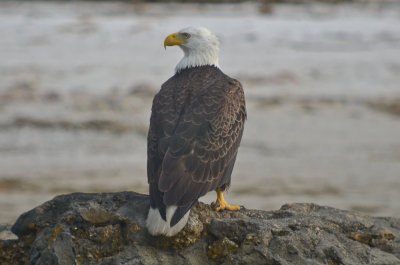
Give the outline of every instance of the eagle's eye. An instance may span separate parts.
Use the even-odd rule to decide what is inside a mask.
[[[192,36],[188,33],[181,33],[181,36],[184,38],[182,39],[186,39],[185,40],[190,38]]]

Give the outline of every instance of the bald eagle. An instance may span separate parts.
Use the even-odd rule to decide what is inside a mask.
[[[175,75],[165,82],[154,98],[148,134],[148,156],[147,165],[150,201],[150,207],[146,223],[149,233],[153,235],[161,235],[172,236],[177,233],[186,225],[191,207],[197,202],[200,197],[213,190],[217,192],[216,210],[239,210],[240,206],[231,206],[224,199],[222,192],[230,185],[232,173],[243,131],[246,114],[244,95],[241,83],[224,74],[218,66],[219,41],[215,35],[207,29],[202,27],[189,27],[170,35],[165,39],[164,47],[177,45],[183,50],[184,56],[175,68]]]

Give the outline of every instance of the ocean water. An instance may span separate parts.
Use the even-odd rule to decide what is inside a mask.
[[[98,3],[88,2],[31,2],[1,1],[0,9],[0,222],[12,222],[22,213],[60,194],[72,192],[100,192],[128,190],[147,193],[146,162],[146,136],[152,99],[162,83],[171,76],[183,52],[174,47],[163,50],[163,40],[167,35],[189,25],[209,27],[221,40],[220,65],[225,73],[240,80],[244,86],[248,111],[248,120],[227,197],[229,201],[249,208],[274,209],[291,202],[311,202],[378,215],[400,216],[400,2],[329,5],[286,5],[230,4],[219,5]],[[201,200],[208,202],[216,199],[212,191]]]

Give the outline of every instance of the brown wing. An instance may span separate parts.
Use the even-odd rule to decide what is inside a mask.
[[[161,90],[154,101],[148,140],[148,165],[150,192],[157,187],[159,195],[152,195],[156,201],[162,199],[163,204],[183,206],[190,205],[206,193],[219,187],[229,185],[233,166],[242,135],[246,113],[242,87],[239,82],[224,75],[218,70],[222,75],[201,77],[200,86],[180,90],[178,94]],[[174,86],[181,86],[180,82],[175,82]],[[200,77],[194,76],[192,80]]]

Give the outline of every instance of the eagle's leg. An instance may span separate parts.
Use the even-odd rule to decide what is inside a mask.
[[[217,192],[217,198],[216,202],[212,205],[214,205],[217,207],[215,208],[217,211],[221,211],[226,209],[229,210],[240,210],[240,206],[238,205],[232,206],[227,203],[224,198],[222,190],[219,187],[216,192]]]

